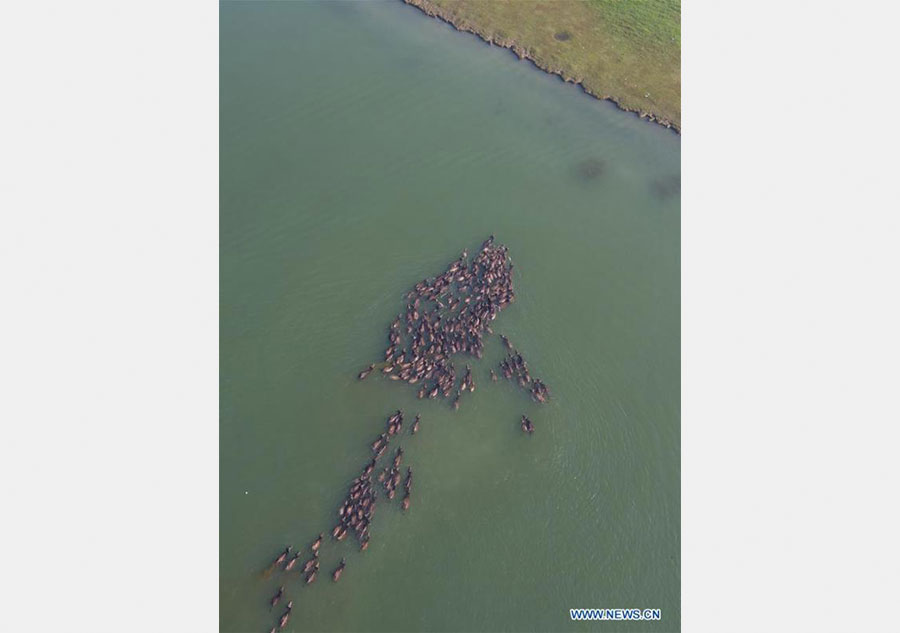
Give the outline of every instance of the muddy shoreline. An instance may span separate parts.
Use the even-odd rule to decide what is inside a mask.
[[[586,87],[578,78],[568,75],[560,69],[547,66],[530,56],[524,47],[511,38],[496,39],[490,35],[467,23],[457,23],[449,12],[442,8],[433,4],[428,0],[402,0],[406,4],[416,7],[430,17],[435,17],[452,26],[458,31],[472,33],[489,45],[496,45],[510,50],[520,59],[529,61],[538,69],[557,76],[567,83],[571,83],[580,87],[583,92],[595,98],[611,102],[623,111],[632,113],[640,118],[662,126],[680,135],[680,126],[651,112],[623,106],[615,96],[599,94]]]

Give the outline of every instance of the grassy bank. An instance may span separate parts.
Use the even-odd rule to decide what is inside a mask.
[[[680,0],[404,0],[429,14],[446,20],[462,30],[473,32],[489,42],[512,49],[518,55],[532,60],[539,67],[582,85],[591,95],[612,100],[622,107],[680,130]]]

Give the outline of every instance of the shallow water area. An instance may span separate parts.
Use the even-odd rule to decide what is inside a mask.
[[[399,2],[226,2],[221,4],[220,379],[220,628],[224,631],[269,631],[289,598],[295,605],[287,631],[671,631],[680,628],[679,310],[679,135],[585,95],[580,89]],[[383,357],[389,323],[404,307],[404,295],[417,281],[440,273],[465,248],[473,251],[491,233],[511,250],[517,299],[491,325],[510,338],[554,395],[547,405],[536,404],[512,383],[488,379],[505,352],[498,337],[489,337],[484,359],[456,358],[458,370],[470,363],[477,386],[454,413],[446,400],[417,400],[416,388],[375,374],[360,383],[355,374]],[[416,478],[409,513],[380,497],[368,551],[360,553],[354,540],[323,543],[320,578],[307,588],[293,572],[262,579],[263,569],[288,543],[305,550],[319,532],[329,533],[348,485],[370,457],[369,446],[398,407],[409,417],[399,441]],[[577,607],[661,608],[661,622],[571,622],[567,609]],[[283,583],[287,597],[271,613],[267,601]],[[337,585],[329,576],[343,555],[348,565]],[[518,424],[525,413],[537,429],[527,437]],[[412,438],[406,425],[420,412],[421,430]]]

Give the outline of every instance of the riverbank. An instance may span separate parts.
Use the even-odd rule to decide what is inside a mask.
[[[556,0],[549,2],[523,0],[515,2],[481,2],[474,0],[403,0],[431,16],[439,18],[461,31],[473,33],[488,43],[510,49],[521,59],[528,59],[539,68],[581,86],[589,95],[613,102],[622,109],[680,132],[680,0],[649,0],[643,3],[628,3],[611,0]]]

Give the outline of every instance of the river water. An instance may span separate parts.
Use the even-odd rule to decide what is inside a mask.
[[[591,96],[398,1],[370,3],[222,3],[221,7],[220,364],[220,628],[224,631],[269,631],[283,606],[270,613],[267,600],[282,582],[295,605],[288,631],[671,631],[680,629],[680,200],[680,138]],[[503,354],[498,337],[488,338],[484,360],[471,362],[477,387],[454,413],[445,401],[417,400],[414,387],[375,376],[359,383],[356,372],[383,357],[388,323],[404,307],[403,296],[417,280],[440,273],[465,247],[472,251],[491,233],[511,250],[517,299],[492,325],[510,338],[554,395],[549,404],[537,405],[511,384],[487,379]],[[411,508],[407,514],[380,499],[368,552],[359,552],[352,539],[323,546],[321,578],[307,588],[296,575],[261,578],[266,563],[288,544],[305,547],[320,532],[329,532],[349,482],[363,466],[388,414],[399,408],[422,417],[420,434],[402,437],[405,463],[416,471]],[[569,607],[660,608],[660,622],[571,623]],[[329,574],[342,555],[348,559],[343,578],[335,586]],[[518,426],[522,413],[534,420],[536,433],[526,437]]]

